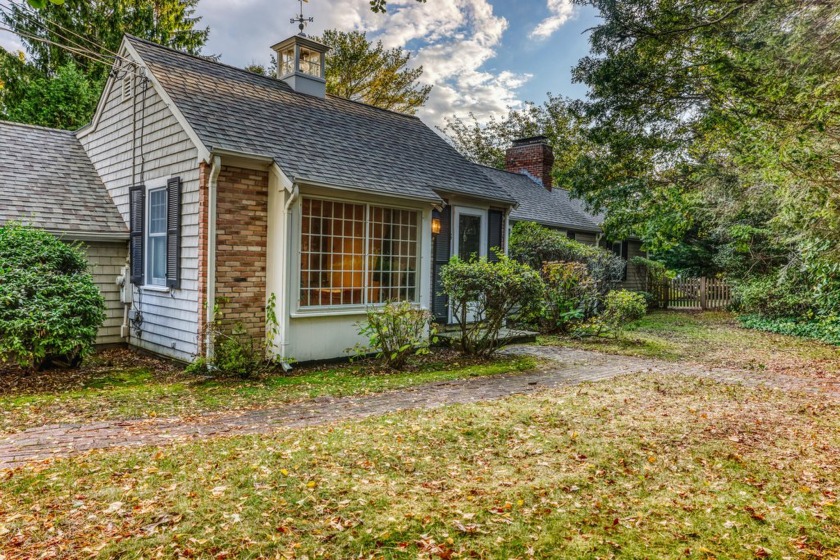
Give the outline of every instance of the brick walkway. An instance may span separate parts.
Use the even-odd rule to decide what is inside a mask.
[[[814,384],[805,379],[772,374],[710,369],[695,365],[601,354],[594,352],[553,347],[516,346],[505,349],[506,353],[528,354],[549,360],[549,365],[541,370],[522,374],[503,375],[424,385],[413,388],[359,397],[321,398],[275,408],[247,410],[234,413],[209,414],[196,420],[184,421],[179,418],[47,425],[0,437],[0,470],[54,457],[61,457],[96,449],[161,445],[190,438],[267,433],[283,427],[299,427],[373,416],[406,409],[431,408],[452,404],[490,400],[564,385],[604,380],[621,374],[650,372],[701,376],[725,382],[809,392],[840,399],[840,387]]]

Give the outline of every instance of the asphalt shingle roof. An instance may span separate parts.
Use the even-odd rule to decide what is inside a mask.
[[[284,82],[162,47],[130,36],[129,41],[185,117],[207,149],[219,149],[271,157],[290,178],[404,197],[439,200],[439,193],[454,193],[511,203],[515,202],[483,173],[476,173],[474,166],[419,119],[331,96],[320,98],[296,93]]]
[[[57,233],[78,234],[89,234],[128,238],[127,227],[88,157],[73,132],[0,121],[0,225],[10,221],[19,221]]]
[[[603,218],[588,211],[584,202],[571,196],[567,190],[558,187],[549,191],[525,174],[513,173],[483,166],[477,166],[492,180],[520,203],[511,213],[511,219],[515,221],[532,221],[549,226],[584,231],[600,232]]]

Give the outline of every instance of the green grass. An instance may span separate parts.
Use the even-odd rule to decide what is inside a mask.
[[[347,364],[305,369],[298,373],[269,375],[256,380],[222,379],[203,380],[176,372],[160,372],[155,369],[155,364],[143,367],[105,366],[86,376],[82,375],[69,387],[37,391],[17,388],[0,395],[0,432],[8,432],[56,422],[82,422],[107,419],[123,419],[162,416],[186,416],[224,410],[272,406],[322,396],[360,395],[407,387],[427,383],[529,370],[537,366],[534,359],[502,357],[492,361],[476,363],[463,362],[449,355],[445,361],[428,360],[415,371],[403,372],[380,372],[368,366]],[[60,370],[51,375],[62,375]]]
[[[622,338],[594,337],[578,339],[569,337],[540,337],[539,343],[549,345],[561,345],[610,353],[662,359],[672,361],[688,361],[704,363],[716,367],[729,367],[742,369],[769,370],[792,375],[819,376],[837,376],[840,372],[840,348],[806,339],[752,330],[743,328],[733,314],[721,312],[687,313],[683,312],[662,311],[649,314],[639,321],[630,325]]]
[[[719,384],[699,378],[634,376],[485,403],[398,413],[358,422],[281,432],[273,436],[225,438],[161,448],[100,453],[16,470],[0,481],[0,554],[8,560],[46,556],[116,558],[538,558],[840,558],[840,514],[836,500],[840,477],[840,405],[776,391]]]

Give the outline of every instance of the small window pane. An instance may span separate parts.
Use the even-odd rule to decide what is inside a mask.
[[[152,284],[161,285],[165,285],[166,269],[166,236],[150,237],[150,276],[152,280]]]
[[[149,234],[162,233],[166,233],[167,206],[166,193],[166,189],[159,189],[150,192],[150,211]]]

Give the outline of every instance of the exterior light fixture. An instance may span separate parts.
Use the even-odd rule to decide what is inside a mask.
[[[433,235],[437,235],[441,233],[441,228],[442,226],[440,214],[438,211],[433,211],[431,223],[431,230]]]

